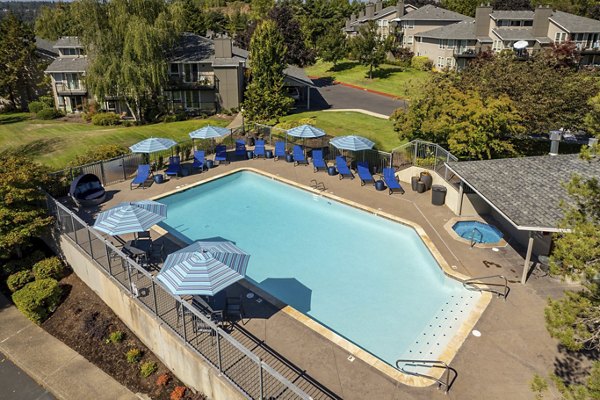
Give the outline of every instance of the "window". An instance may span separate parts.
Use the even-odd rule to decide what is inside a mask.
[[[566,33],[564,32],[557,32],[555,35],[555,43],[560,44],[558,43],[562,43],[566,41]]]
[[[185,91],[185,107],[188,109],[196,109],[200,108],[200,92],[198,91]]]
[[[450,57],[449,57],[447,58],[446,59],[446,66],[449,67],[454,67],[454,58]]]
[[[172,101],[175,103],[181,103],[182,101],[182,96],[181,91],[176,91],[172,92]]]
[[[499,51],[503,49],[502,41],[498,40],[494,40],[493,42],[492,49],[494,51]]]
[[[66,87],[69,89],[80,89],[79,74],[75,73],[65,73],[63,79],[64,82],[66,82]]]
[[[195,64],[184,64],[184,81],[187,82],[196,82],[198,79],[198,65],[194,63]]]
[[[407,36],[407,38],[406,43],[409,44],[413,44],[413,36]]]
[[[533,26],[533,21],[531,20],[528,20],[524,21],[523,27],[524,26]]]
[[[414,21],[404,21],[403,24],[403,28],[406,29],[413,29],[414,27]]]
[[[179,66],[180,65],[174,63],[170,64],[170,75],[173,76],[178,76],[179,74]]]
[[[445,39],[440,39],[439,42],[439,48],[444,49],[446,48],[447,44],[447,40]]]
[[[437,65],[438,69],[443,69],[445,66],[445,61],[444,57],[438,57],[438,60]]]

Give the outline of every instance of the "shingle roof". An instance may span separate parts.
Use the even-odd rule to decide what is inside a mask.
[[[437,39],[447,39],[470,40],[476,40],[475,29],[475,23],[473,19],[463,21],[438,28],[417,34],[415,34],[415,37],[421,37]]]
[[[39,52],[49,57],[54,58],[58,57],[58,51],[53,47],[54,43],[36,36],[35,38],[35,42],[36,48]]]
[[[575,15],[568,13],[560,11],[555,11],[549,19],[565,29],[570,33],[593,33],[600,32],[600,21]]]
[[[527,40],[531,41],[536,39],[535,38],[532,33],[532,28],[498,28],[491,31],[496,34],[500,39],[505,40]]]
[[[572,202],[565,189],[562,185],[570,180],[572,174],[576,173],[585,178],[600,178],[600,159],[597,158],[591,162],[580,159],[577,154],[569,155],[543,156],[460,162],[451,162],[447,164],[467,185],[471,187],[508,218],[517,228],[525,230],[555,231],[557,226],[563,215],[560,205],[561,201],[568,203]]]
[[[56,43],[55,43],[53,47],[56,48],[60,48],[79,47],[83,47],[79,40],[79,38],[75,36],[66,36],[58,39]]]
[[[448,10],[428,4],[415,10],[410,12],[403,16],[394,20],[400,21],[427,20],[457,21],[467,20],[471,18],[470,17]]]
[[[47,67],[45,71],[46,73],[67,72],[85,72],[87,67],[88,63],[87,57],[82,56],[80,57],[65,57],[56,59]]]
[[[534,12],[529,10],[496,10],[498,11],[493,11],[490,15],[492,19],[499,20],[533,20]]]

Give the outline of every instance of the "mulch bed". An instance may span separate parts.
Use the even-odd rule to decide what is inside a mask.
[[[184,386],[148,349],[126,326],[99,297],[73,273],[60,281],[66,293],[66,297],[63,302],[51,317],[42,324],[43,328],[135,393],[143,393],[154,399],[171,399],[171,394],[176,386]],[[147,378],[142,377],[140,373],[140,365],[146,361],[157,362],[158,370]],[[128,363],[125,354],[130,348],[136,348],[142,351],[143,356],[139,363]],[[106,343],[108,336],[114,331],[120,331],[124,333],[124,339],[119,343]],[[206,399],[205,395],[193,393],[189,388],[181,399],[195,400]],[[157,378],[166,373],[170,379],[166,385],[157,385]]]

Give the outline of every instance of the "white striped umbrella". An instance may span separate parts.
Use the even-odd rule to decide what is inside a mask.
[[[159,151],[167,150],[176,145],[178,143],[173,140],[165,138],[150,138],[139,142],[129,147],[133,153],[153,153]]]
[[[208,125],[193,131],[188,134],[193,139],[205,139],[218,138],[226,136],[231,133],[231,129],[215,126]]]
[[[106,233],[112,236],[146,231],[151,227],[167,217],[167,206],[156,201],[149,201],[129,202],[124,202],[98,215],[94,224],[95,229]]]
[[[372,149],[375,143],[368,139],[364,137],[355,135],[348,135],[346,136],[339,136],[334,138],[330,140],[330,144],[340,150],[358,151],[362,151]],[[364,151],[363,153],[363,162],[364,160]]]
[[[178,251],[168,255],[160,272],[157,277],[174,295],[207,295],[212,296],[221,290],[245,277],[248,263],[250,256],[231,242],[203,242],[199,241],[192,244]]]

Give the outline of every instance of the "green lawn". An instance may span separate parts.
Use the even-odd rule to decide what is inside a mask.
[[[410,99],[429,78],[432,73],[393,65],[385,64],[381,65],[373,74],[373,79],[368,79],[368,68],[359,64],[354,61],[345,60],[338,63],[334,70],[332,63],[323,62],[319,60],[315,65],[305,69],[307,75],[321,77],[330,77],[336,81],[346,83],[381,92],[386,93],[402,98]]]
[[[334,136],[349,135],[354,134],[366,137],[376,143],[376,148],[380,150],[389,151],[398,146],[404,143],[398,138],[398,134],[393,129],[393,121],[378,118],[355,112],[329,112],[319,111],[317,112],[306,112],[292,115],[282,118],[282,123],[302,120],[301,123],[309,123],[322,129],[328,134]]]
[[[125,146],[129,146],[145,138],[152,137],[165,137],[180,141],[189,138],[188,133],[193,130],[208,124],[225,126],[230,122],[222,119],[215,119],[193,120],[169,123],[161,123],[141,126],[123,127],[102,127],[89,124],[59,121],[46,121],[30,119],[30,114],[20,113],[0,114],[0,151],[12,147],[22,147],[38,161],[48,166],[52,169],[59,169],[63,167],[78,154],[84,153],[87,149],[104,144],[113,144]]]

